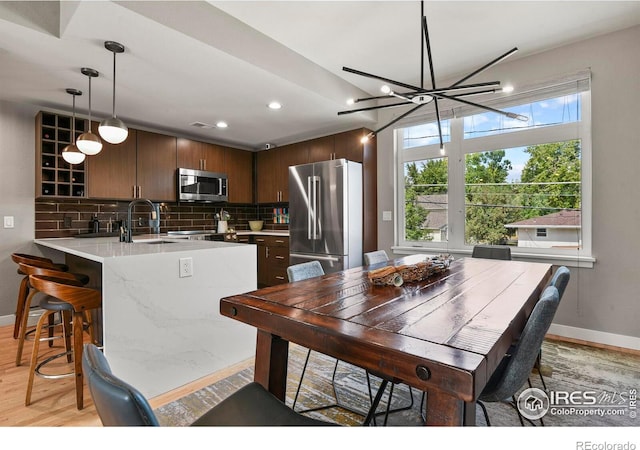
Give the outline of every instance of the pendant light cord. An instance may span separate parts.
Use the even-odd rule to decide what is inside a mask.
[[[112,116],[116,118],[115,112],[115,108],[116,88],[116,53],[114,50],[113,55],[113,89],[112,110]]]
[[[75,102],[76,94],[74,94],[72,95],[73,99],[73,103],[72,101],[73,107],[72,112],[73,110],[72,119],[72,133],[70,141],[73,143],[75,142]]]
[[[89,132],[91,132],[91,91],[92,93],[91,84],[91,78],[92,78],[89,74],[88,79],[89,77],[89,102],[88,100],[89,106]]]

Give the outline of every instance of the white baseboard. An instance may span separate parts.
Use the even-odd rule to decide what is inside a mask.
[[[0,316],[0,326],[14,325],[15,321],[15,314]],[[31,310],[28,325],[31,326],[35,326],[37,322],[39,314],[43,311],[37,308]]]
[[[586,341],[601,344],[635,350],[640,350],[640,337],[628,336],[593,330],[562,325],[552,324],[548,333],[568,338]]]

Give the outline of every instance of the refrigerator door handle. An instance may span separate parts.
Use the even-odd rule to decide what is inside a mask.
[[[313,192],[313,239],[318,241],[319,237],[319,232],[318,227],[320,209],[319,200],[318,190],[320,182],[320,177],[316,176],[312,176]]]
[[[291,253],[290,256],[291,258],[296,257],[304,258],[307,259],[316,260],[329,261],[336,262],[340,261],[340,259],[336,257],[328,256],[322,256],[317,254],[313,255]]]
[[[313,221],[313,210],[314,200],[312,197],[312,187],[311,185],[312,181],[312,177],[308,175],[307,180],[307,194],[309,199],[307,211],[308,216],[307,219],[307,237],[310,241],[312,238],[312,231],[311,229]]]
[[[320,177],[316,176],[309,176],[307,179],[307,187],[309,198],[308,217],[307,224],[308,240],[315,240],[319,239],[318,226],[318,215],[319,203],[318,194],[318,186],[320,182]]]

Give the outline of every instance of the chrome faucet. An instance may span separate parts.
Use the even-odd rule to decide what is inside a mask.
[[[124,226],[124,241],[129,243],[133,242],[132,235],[132,213],[133,207],[137,204],[148,204],[151,208],[151,218],[148,224],[153,228],[156,233],[159,233],[159,228],[160,220],[159,214],[158,207],[151,202],[150,200],[146,199],[137,199],[130,202],[128,206],[127,218],[127,222]]]

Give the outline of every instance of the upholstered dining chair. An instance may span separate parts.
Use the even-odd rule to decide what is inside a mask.
[[[555,315],[560,300],[558,289],[554,286],[546,287],[531,313],[517,342],[503,358],[480,395],[477,403],[480,405],[488,426],[490,426],[489,416],[484,402],[507,402],[511,401],[517,412],[521,425],[524,425],[523,417],[518,410],[515,395],[528,381],[540,350],[545,336]]]
[[[378,250],[376,251],[364,253],[364,264],[367,266],[380,263],[385,262],[389,260],[387,253],[383,250]]]
[[[134,387],[113,374],[107,360],[101,350],[93,344],[85,344],[82,363],[87,383],[97,412],[103,426],[159,426],[158,420],[144,395]],[[191,424],[191,426],[331,426],[336,424],[321,421],[296,413],[256,382],[251,382],[220,402]]]
[[[473,247],[472,256],[474,258],[497,259],[502,260],[511,260],[511,250],[509,246],[494,245],[476,245]]]
[[[562,300],[563,295],[570,278],[570,270],[565,266],[559,266],[555,271],[551,281],[549,285],[558,288],[559,300]],[[542,350],[540,350],[536,362],[535,367],[537,370],[544,389],[547,390],[547,387],[543,372],[548,369],[542,366]]]

